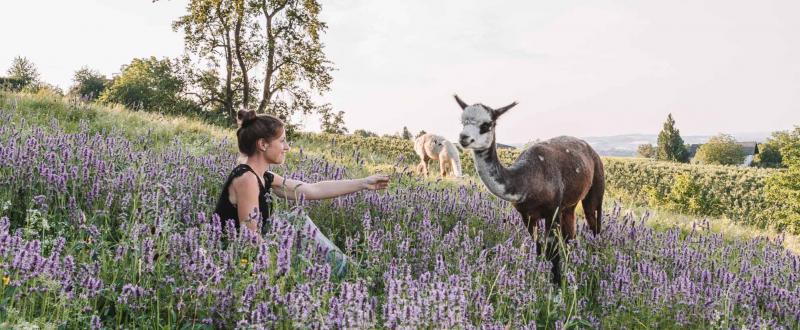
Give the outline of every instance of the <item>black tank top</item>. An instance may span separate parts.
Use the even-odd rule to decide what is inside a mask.
[[[217,204],[214,213],[218,214],[223,225],[230,219],[235,220],[235,225],[238,232],[240,225],[240,221],[238,214],[237,206],[231,203],[229,197],[229,188],[233,180],[247,172],[253,172],[259,179],[259,194],[258,198],[259,210],[262,214],[261,233],[265,234],[268,228],[267,223],[272,211],[272,202],[270,190],[274,175],[268,171],[262,176],[259,176],[251,167],[246,164],[240,164],[233,169],[224,184]]]

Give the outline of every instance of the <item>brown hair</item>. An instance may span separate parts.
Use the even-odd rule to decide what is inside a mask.
[[[250,156],[254,154],[256,150],[256,143],[258,139],[265,139],[269,141],[273,140],[279,137],[285,124],[279,119],[270,115],[256,115],[255,111],[239,110],[237,114],[237,121],[240,123],[237,132],[237,139],[239,151],[245,155]]]

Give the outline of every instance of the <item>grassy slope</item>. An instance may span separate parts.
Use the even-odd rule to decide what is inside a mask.
[[[16,94],[0,93],[0,104],[7,108],[20,110],[15,112],[18,120],[23,119],[32,124],[49,125],[54,118],[68,131],[77,131],[81,121],[91,121],[90,131],[116,130],[131,139],[148,134],[154,137],[153,148],[161,148],[173,142],[175,138],[198,153],[209,152],[214,145],[209,139],[235,141],[235,131],[234,127],[222,127],[179,116],[169,116],[139,111],[131,111],[119,106],[106,106],[91,104],[70,104],[56,98]],[[361,162],[353,158],[352,150],[337,150],[329,144],[310,142],[300,138],[293,142],[290,159],[297,156],[301,152],[321,157],[348,169],[348,176],[352,178],[359,177],[378,172],[397,174],[411,171],[409,164],[414,162],[407,160],[398,165],[397,155],[360,155]],[[800,237],[793,235],[779,234],[774,231],[736,224],[725,218],[702,218],[710,222],[712,231],[722,234],[727,240],[746,239],[757,237],[767,237],[772,239],[780,235],[784,235],[784,247],[800,255]],[[663,230],[677,227],[688,233],[699,219],[695,217],[662,210],[651,210],[640,207],[623,207],[624,212],[632,211],[639,218],[645,211],[651,214],[647,224],[657,229]],[[442,186],[475,185],[483,187],[479,179],[469,176],[461,178],[441,178],[433,174],[426,182]],[[607,196],[604,206],[605,210],[611,210],[615,202],[616,196]],[[432,164],[431,173],[437,173],[436,164]],[[419,184],[412,181],[403,181],[408,184]],[[583,214],[579,205],[578,214]]]
[[[59,100],[17,95],[0,95],[0,107],[13,110],[16,122],[23,120],[39,125],[48,125],[52,118],[58,118],[62,127],[68,131],[78,131],[82,125],[93,131],[114,130],[132,139],[146,135],[150,137],[146,145],[136,144],[134,148],[163,149],[170,151],[169,147],[177,142],[188,148],[188,152],[200,155],[222,153],[232,156],[231,150],[222,152],[212,148],[221,148],[214,140],[231,139],[234,135],[232,128],[222,128],[183,118],[162,116],[147,113],[131,112],[121,108],[108,108],[97,106],[71,106]],[[346,177],[358,177],[377,171],[392,173],[397,178],[396,185],[404,187],[424,185],[434,190],[438,187],[468,185],[482,188],[482,184],[473,178],[420,180],[410,176],[396,175],[402,173],[408,174],[404,164],[395,167],[396,158],[391,155],[363,155],[354,157],[353,150],[339,150],[327,144],[296,141],[289,160],[295,163],[300,157],[300,152],[321,157],[347,168]],[[341,236],[351,236],[359,229],[359,219],[347,223],[345,217],[362,213],[343,212],[323,205],[312,210],[312,216],[328,235],[332,229],[339,236],[333,238],[339,246],[345,246]],[[650,321],[672,322],[670,308],[666,310],[629,310],[621,309],[607,316],[604,325],[609,328],[617,328],[622,325],[646,324]],[[486,230],[485,246],[504,246],[512,251],[509,255],[519,258],[528,247],[516,247],[524,232],[494,231],[486,226],[486,222],[476,221],[467,224],[465,228],[473,235],[475,230]],[[771,233],[731,224],[723,219],[710,220],[712,231],[722,233],[735,252],[749,238],[756,236],[775,236]],[[668,228],[681,228],[681,238],[690,237],[693,225],[698,219],[680,215],[658,212],[648,220],[648,225],[662,233],[668,233]],[[656,241],[645,241],[644,246],[639,246],[621,243],[622,249],[604,247],[599,255],[606,264],[615,264],[615,252],[621,252],[623,257],[631,256],[636,259],[643,257],[635,253],[628,254],[624,249],[638,250],[647,246],[659,246],[657,241],[668,239],[657,237]],[[489,288],[489,297],[498,297],[491,302],[498,308],[497,315],[509,315],[499,308],[508,307],[503,301],[509,296],[491,296],[495,285],[490,276],[476,280],[478,288]],[[386,225],[402,232],[423,232],[416,222],[400,222],[401,226]],[[592,299],[593,286],[582,286],[570,301],[575,302],[581,297]],[[357,278],[379,278],[386,270],[379,267],[367,270],[375,274],[359,274]],[[782,244],[797,253],[797,237],[788,237]],[[549,292],[542,296],[560,300],[570,298]],[[444,233],[448,233],[453,229],[453,225],[439,221]],[[675,245],[675,250],[691,250],[684,240],[679,240],[681,245]],[[370,249],[357,249],[355,256],[369,256]],[[646,211],[642,209],[631,209],[637,218]],[[448,258],[444,264],[453,267],[458,263]],[[637,242],[626,237],[616,237],[621,242]],[[719,260],[724,263],[735,262],[739,257]],[[532,315],[534,317],[553,320],[549,315]],[[609,200],[605,210],[611,211],[613,201]],[[351,228],[341,228],[344,223],[356,224]],[[547,311],[540,305],[532,310]],[[633,307],[644,305],[625,302]],[[423,239],[417,238],[411,242],[420,243]],[[701,244],[709,236],[702,236]],[[589,312],[598,307],[589,306]],[[526,268],[530,262],[522,261]],[[378,297],[386,299],[382,292]],[[698,250],[701,254],[708,251]],[[669,323],[652,323],[664,325]],[[485,276],[481,273],[475,276]],[[640,312],[644,315],[634,315]]]

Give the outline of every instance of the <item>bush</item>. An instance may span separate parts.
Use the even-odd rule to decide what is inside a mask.
[[[720,135],[712,137],[709,141],[701,146],[700,147],[697,152],[694,160],[701,164],[730,165],[737,165],[742,164],[745,158],[745,155],[741,147],[737,144],[735,139],[731,135],[721,134]]]
[[[363,138],[373,137],[377,137],[379,136],[375,133],[371,132],[367,130],[361,129],[357,129],[353,131],[353,135],[356,136]]]
[[[15,92],[21,91],[24,85],[24,81],[18,78],[4,77],[0,77],[0,90],[6,91]]]
[[[191,101],[181,96],[185,85],[183,81],[177,74],[175,64],[169,59],[158,60],[154,57],[142,59],[134,59],[129,65],[123,66],[121,74],[113,79],[111,85],[100,97],[100,102],[118,103],[130,108],[172,114],[186,113],[196,110],[196,105]]]
[[[98,72],[87,67],[84,67],[75,72],[73,79],[74,85],[70,88],[69,95],[83,99],[87,101],[92,101],[98,98],[105,90],[110,85],[111,81]]]
[[[767,194],[772,200],[781,201],[782,207],[780,207],[777,213],[778,222],[777,227],[793,232],[800,232],[800,125],[794,131],[786,134],[780,152],[783,158],[783,163],[788,166],[788,169],[768,179],[767,186]]]
[[[695,175],[684,173],[676,176],[668,194],[663,204],[671,210],[685,214],[716,216],[719,212],[719,202],[715,197],[712,190],[700,184],[703,181]]]
[[[642,157],[647,158],[655,158],[657,153],[656,149],[652,144],[648,143],[647,144],[643,144],[638,146],[637,149],[637,154]]]
[[[800,128],[796,127],[793,131],[777,131],[772,133],[771,137],[767,139],[767,141],[759,146],[759,153],[754,158],[754,162],[753,166],[773,168],[779,168],[784,167],[783,158],[784,149],[790,151],[791,149],[785,147],[792,145],[800,134]]]

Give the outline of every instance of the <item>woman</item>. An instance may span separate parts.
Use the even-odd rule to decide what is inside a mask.
[[[389,176],[380,174],[361,179],[347,180],[324,181],[311,184],[296,180],[287,179],[268,171],[270,165],[282,164],[289,149],[283,123],[275,117],[266,115],[257,116],[255,112],[241,110],[237,116],[240,121],[240,126],[237,132],[238,147],[245,160],[233,169],[223,187],[215,211],[223,221],[234,219],[238,230],[242,224],[254,233],[264,234],[268,227],[267,223],[272,212],[271,191],[281,197],[294,200],[304,196],[308,201],[335,197],[367,189],[374,190],[387,188]],[[316,235],[313,240],[319,246],[324,247],[327,251],[326,259],[332,264],[334,273],[338,276],[343,276],[347,269],[347,257],[327,238],[321,234],[309,217],[303,217],[304,221],[298,221],[295,226],[315,229]]]

